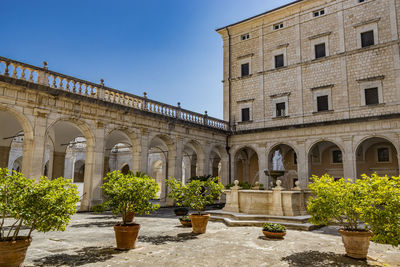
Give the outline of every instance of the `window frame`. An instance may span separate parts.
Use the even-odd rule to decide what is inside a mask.
[[[250,74],[250,63],[248,62],[244,62],[246,63],[241,63],[240,66],[240,77],[248,77]],[[244,68],[243,68],[246,64],[247,66],[247,74],[244,75],[243,72]]]
[[[331,163],[334,164],[343,164],[343,153],[340,148],[335,148],[331,150]],[[335,160],[334,153],[339,151],[341,155],[341,161],[339,162],[335,162]]]
[[[314,107],[314,113],[316,114],[331,111],[333,110],[332,95],[332,89],[333,85],[329,86],[331,87],[325,88],[316,89],[313,91]],[[320,97],[322,96],[328,96],[328,110],[324,111],[319,111],[318,108],[318,104],[317,100],[319,96]]]
[[[374,80],[376,81],[372,81],[360,82],[360,87],[361,101],[360,105],[363,106],[369,107],[374,106],[373,104],[369,104],[369,105],[366,104],[365,91],[366,89],[377,88],[378,90],[378,104],[374,104],[377,105],[382,104],[384,103],[383,94],[382,80]]]
[[[317,105],[317,112],[325,112],[330,110],[329,107],[329,95],[325,94],[327,95],[321,95],[316,97]],[[321,109],[320,111],[320,106],[318,100],[322,98],[326,98],[326,109]]]
[[[240,40],[242,41],[245,41],[250,39],[250,33],[245,33],[247,34],[243,34],[240,36]]]
[[[247,122],[251,121],[250,112],[250,107],[242,107],[241,110],[241,122]],[[244,116],[242,115],[244,115],[243,111],[246,110],[248,111],[247,117],[248,115],[248,119],[246,120],[244,120]]]
[[[376,149],[376,162],[379,163],[384,163],[382,164],[388,163],[392,163],[392,152],[390,146],[378,146]],[[388,161],[380,161],[379,158],[379,150],[382,149],[387,149],[388,151]]]
[[[379,36],[377,20],[378,21],[380,20],[378,19],[373,22],[354,26],[356,28],[357,46],[358,49],[365,49],[370,47],[375,46],[379,44]],[[374,44],[366,47],[362,47],[362,43],[361,34],[370,31],[372,31],[374,36]]]

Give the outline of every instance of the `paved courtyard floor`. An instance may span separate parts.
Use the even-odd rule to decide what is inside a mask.
[[[35,233],[25,261],[25,266],[400,266],[400,250],[388,246],[371,243],[368,261],[362,261],[354,260],[344,256],[345,251],[336,228],[328,227],[310,232],[295,231],[289,230],[284,240],[272,240],[264,238],[259,227],[240,227],[230,228],[221,223],[209,222],[206,235],[191,235],[191,228],[182,227],[171,209],[161,209],[150,216],[136,218],[136,222],[142,224],[136,249],[126,252],[122,252],[115,249],[115,243],[113,225],[119,219],[109,214],[98,215],[90,213],[82,213],[76,214],[65,232]]]

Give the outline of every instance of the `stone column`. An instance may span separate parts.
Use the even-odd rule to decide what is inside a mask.
[[[46,116],[47,118],[48,111],[35,108],[34,111],[35,118],[34,121],[33,140],[29,140],[25,137],[24,141],[22,171],[27,177],[37,179],[42,176],[44,172],[46,140],[46,133],[47,121]],[[63,172],[62,174],[59,176],[63,176]],[[64,155],[65,158],[65,152]],[[64,166],[64,164],[61,165]]]
[[[282,192],[283,188],[281,186],[282,182],[279,180],[277,180],[277,186],[274,188],[273,189],[272,202],[271,215],[282,216],[283,216],[284,212],[283,214],[282,197]]]
[[[101,186],[103,182],[104,161],[105,135],[104,125],[101,123],[97,123],[95,128],[94,135],[94,140],[87,140],[86,155],[85,167],[84,188],[84,195],[82,199],[81,206],[81,211],[88,211],[91,206],[98,204],[102,202],[102,195]]]
[[[268,188],[268,179],[264,171],[265,170],[268,168],[268,162],[265,145],[259,145],[261,146],[257,147],[258,160],[259,168],[259,184],[263,184],[264,186],[264,188]]]
[[[2,146],[0,146],[0,168],[6,168],[8,167],[9,155],[10,151],[10,147]]]
[[[229,161],[228,157],[225,157],[221,159],[221,176],[220,174],[221,181],[223,185],[227,185],[229,182]]]
[[[169,147],[167,162],[168,160],[168,177],[165,178],[174,178],[179,181],[181,180],[182,176],[182,169],[183,151],[184,145],[183,140],[181,137],[177,137],[173,148]],[[165,197],[165,205],[169,206],[173,204],[173,200]],[[163,180],[164,196],[168,196],[168,189],[165,185],[165,179]]]
[[[298,153],[297,154],[297,171],[298,175],[299,187],[302,189],[307,189],[309,181],[310,174],[309,173],[309,158],[306,149],[305,142],[297,142]]]
[[[66,152],[60,152],[54,151],[53,156],[53,167],[52,178],[54,179],[65,176],[64,175],[65,159]]]
[[[151,175],[151,173],[146,173],[149,171],[148,168],[148,160],[149,144],[150,140],[149,139],[149,133],[147,130],[143,129],[141,130],[141,134],[139,137],[140,143],[140,147],[138,148],[133,147],[132,164],[132,168],[135,173],[135,171],[139,171],[149,174],[147,175]]]
[[[355,151],[353,151],[353,145],[352,138],[350,135],[349,137],[343,138],[342,139],[344,143],[344,147],[345,151],[342,151],[343,157],[343,166],[344,178],[351,178],[354,182],[357,177],[356,176],[356,164]]]

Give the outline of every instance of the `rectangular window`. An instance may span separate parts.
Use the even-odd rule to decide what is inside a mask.
[[[275,68],[279,68],[284,66],[284,55],[283,54],[275,56]]]
[[[323,43],[315,45],[315,57],[316,59],[325,57],[326,55],[326,47],[325,43]]]
[[[379,148],[378,151],[378,162],[388,162],[390,161],[389,152],[389,148]]]
[[[240,111],[242,111],[242,120],[243,122],[248,121],[250,121],[250,109],[248,108],[244,108]]]
[[[319,112],[324,111],[328,111],[329,109],[329,100],[328,95],[323,95],[325,96],[318,96],[317,99],[317,111]]]
[[[317,11],[313,12],[313,16],[316,17],[317,17],[321,16],[325,14],[325,10],[324,9]]]
[[[276,106],[276,117],[282,117],[286,116],[286,106],[285,102],[280,102],[282,103],[277,103]]]
[[[365,0],[358,0],[359,3],[361,3],[365,2]]]
[[[247,76],[250,74],[249,67],[249,63],[244,63],[246,64],[242,64],[241,67],[241,75],[242,77]]]
[[[378,88],[369,88],[364,90],[365,94],[365,104],[368,105],[372,105],[379,104],[379,101]]]
[[[371,31],[369,31],[361,33],[361,45],[362,47],[366,47],[371,46],[375,44],[374,41],[374,33],[372,29]]]
[[[241,40],[246,40],[250,38],[250,34],[245,34],[241,36]]]
[[[276,30],[280,29],[284,27],[283,23],[279,23],[274,25],[273,24],[273,29]]]
[[[342,154],[341,150],[335,150],[333,151],[332,152],[332,162],[335,163],[342,163]]]

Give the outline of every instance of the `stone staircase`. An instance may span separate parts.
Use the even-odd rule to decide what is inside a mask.
[[[303,216],[283,216],[265,215],[249,214],[229,212],[221,210],[211,210],[206,212],[211,214],[210,221],[215,221],[222,222],[229,226],[256,226],[261,227],[265,222],[272,223],[277,223],[281,224],[285,226],[289,229],[298,230],[310,231],[318,228],[319,227],[308,222],[308,220],[311,216],[307,215]]]

